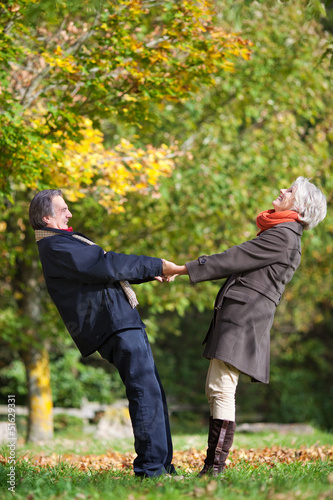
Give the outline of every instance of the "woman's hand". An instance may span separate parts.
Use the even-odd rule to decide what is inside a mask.
[[[173,282],[178,275],[183,275],[188,274],[188,272],[186,266],[184,265],[179,266],[172,262],[164,259],[162,259],[162,275],[160,276],[156,276],[155,279],[160,282]]]

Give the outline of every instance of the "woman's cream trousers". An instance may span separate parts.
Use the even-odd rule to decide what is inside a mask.
[[[228,364],[218,359],[213,358],[210,361],[206,382],[206,396],[208,400],[210,408],[210,415],[215,419],[220,419],[224,420],[235,421],[235,395],[239,377],[239,370]]]

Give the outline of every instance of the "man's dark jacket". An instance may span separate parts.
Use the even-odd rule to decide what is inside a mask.
[[[87,356],[92,353],[111,335],[120,330],[132,328],[141,328],[145,326],[136,310],[131,307],[119,281],[127,280],[131,283],[140,283],[151,280],[162,274],[162,259],[144,256],[119,254],[111,251],[105,253],[103,249],[97,245],[90,245],[73,237],[74,234],[82,235],[52,228],[42,228],[58,234],[45,237],[37,243],[41,262],[48,291],[58,310],[68,330],[83,356]]]

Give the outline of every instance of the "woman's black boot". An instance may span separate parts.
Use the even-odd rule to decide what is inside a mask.
[[[236,425],[234,421],[214,419],[210,416],[209,426],[208,447],[203,469],[199,473],[197,477],[201,477],[207,475],[217,476],[223,472],[225,468],[225,463],[232,445]]]

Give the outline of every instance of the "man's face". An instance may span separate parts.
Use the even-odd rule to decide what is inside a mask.
[[[68,220],[73,216],[69,210],[67,205],[64,200],[61,196],[55,196],[52,200],[53,211],[54,215],[45,216],[43,219],[46,223],[48,227],[59,229],[68,229]]]

